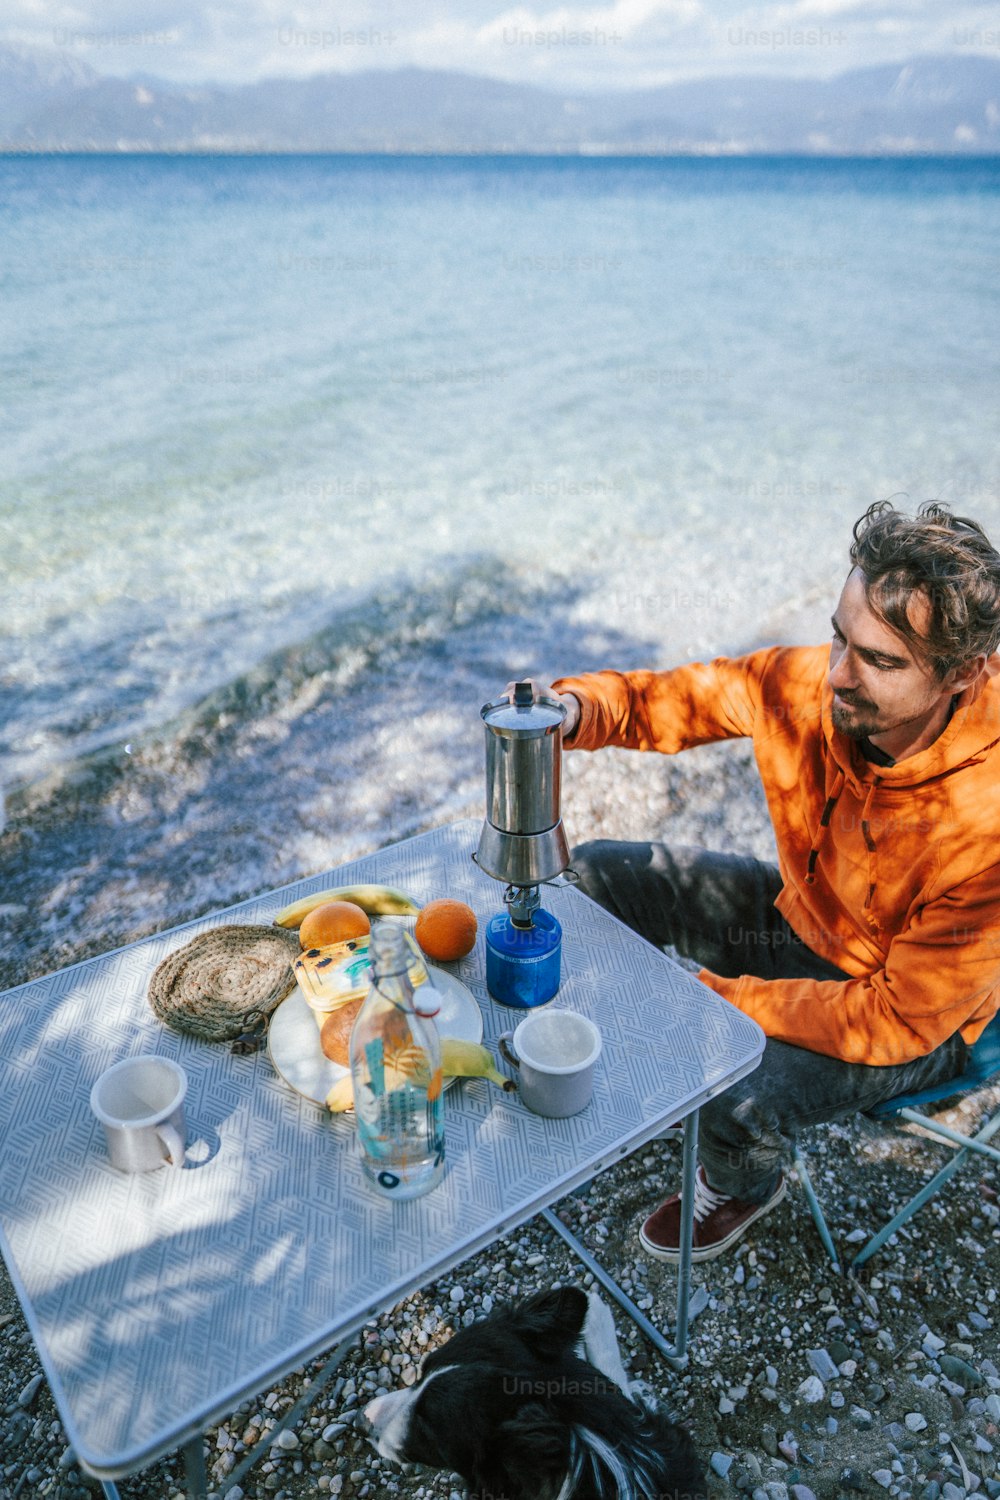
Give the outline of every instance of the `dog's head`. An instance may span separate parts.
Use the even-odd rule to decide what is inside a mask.
[[[687,1435],[657,1411],[629,1400],[613,1380],[574,1353],[587,1316],[588,1298],[580,1289],[568,1287],[538,1295],[519,1307],[497,1310],[487,1319],[462,1330],[426,1358],[418,1385],[375,1398],[364,1411],[371,1439],[382,1456],[401,1463],[417,1463],[460,1474],[473,1493],[502,1500],[553,1500],[557,1497],[665,1496],[672,1491],[694,1497],[702,1493],[700,1471]]]

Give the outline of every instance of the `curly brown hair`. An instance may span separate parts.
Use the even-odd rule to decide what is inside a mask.
[[[905,639],[942,679],[951,669],[965,666],[980,654],[992,654],[1000,643],[1000,556],[977,521],[954,515],[944,502],[925,502],[913,518],[897,510],[888,499],[872,504],[854,526],[850,558],[864,576],[867,604],[881,620]],[[923,634],[917,631],[908,618],[908,607],[915,592],[921,593],[931,608]]]

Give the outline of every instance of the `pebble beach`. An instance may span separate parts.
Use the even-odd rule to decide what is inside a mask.
[[[671,1370],[624,1315],[615,1312],[625,1362],[694,1433],[714,1498],[744,1495],[756,1500],[822,1500],[879,1495],[929,1500],[1000,1495],[1000,1173],[990,1164],[971,1163],[857,1275],[835,1273],[822,1249],[798,1187],[727,1256],[694,1269],[690,1362],[682,1373]],[[205,1437],[213,1493],[235,1500],[294,1500],[329,1495],[351,1500],[453,1500],[464,1493],[457,1476],[402,1470],[378,1458],[356,1423],[371,1394],[416,1381],[422,1355],[467,1323],[545,1286],[592,1280],[544,1222],[536,1219],[367,1325],[336,1372],[317,1390],[322,1360],[253,1399]],[[670,762],[615,751],[566,758],[564,817],[571,832],[632,838],[655,826],[678,839],[769,856],[771,833],[749,751],[741,744],[704,747]],[[943,1163],[947,1150],[909,1126],[889,1128],[864,1119],[808,1134],[803,1144],[843,1258]],[[680,1145],[666,1140],[644,1147],[556,1209],[667,1337],[676,1293],[675,1272],[645,1257],[636,1240],[637,1225],[679,1178]],[[0,1495],[76,1500],[98,1493],[68,1446],[12,1289],[0,1275]],[[183,1494],[183,1468],[177,1456],[121,1482],[124,1500],[171,1500]],[[941,1116],[965,1129],[1000,1099],[998,1089],[982,1091]],[[244,1471],[247,1451],[273,1433],[266,1455]],[[114,780],[103,794],[105,809],[124,794]],[[454,815],[476,815],[480,808],[472,794]],[[66,959],[81,956],[64,936]]]

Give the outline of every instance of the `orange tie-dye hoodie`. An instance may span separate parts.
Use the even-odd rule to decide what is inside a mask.
[[[588,750],[616,746],[667,753],[726,738],[751,737],[773,824],[783,887],[775,905],[806,945],[851,976],[845,982],[721,977],[702,970],[701,979],[757,1021],[768,1036],[847,1061],[887,1066],[925,1055],[958,1031],[971,1045],[1000,1006],[1000,657],[991,658],[985,672],[960,696],[945,730],[929,748],[888,768],[866,762],[856,743],[832,727],[827,648],[773,647],[740,658],[685,665],[669,671],[603,672],[559,679],[554,688],[578,696],[582,717],[566,748]]]

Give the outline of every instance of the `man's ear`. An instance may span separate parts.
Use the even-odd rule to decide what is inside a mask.
[[[975,657],[950,669],[942,680],[942,687],[946,689],[953,694],[962,692],[976,681],[985,669],[988,658],[985,654],[980,654]]]

